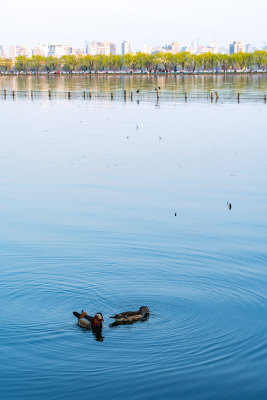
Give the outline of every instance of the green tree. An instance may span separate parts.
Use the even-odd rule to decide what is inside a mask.
[[[16,59],[15,64],[15,68],[19,73],[22,72],[27,72],[29,67],[29,61],[26,56],[18,56]]]
[[[133,70],[135,70],[140,62],[140,54],[141,54],[140,52],[134,55],[132,54],[128,54],[124,55],[124,58],[125,66]]]
[[[262,50],[258,50],[253,53],[253,61],[257,68],[258,69],[266,68],[267,64],[267,51]]]
[[[224,72],[225,73],[229,68],[229,56],[226,54],[218,54],[218,62],[221,67],[221,68]]]
[[[45,65],[45,57],[38,55],[34,55],[27,61],[29,61],[29,65],[31,70],[36,72],[38,74],[40,70],[44,69]]]
[[[87,56],[80,56],[79,59],[79,68],[84,71],[88,71],[92,72],[95,66],[95,61],[94,56],[90,55],[85,55]]]
[[[77,66],[78,66],[78,61],[76,56],[74,55],[66,55],[61,57],[61,63],[63,67],[63,71],[64,70],[68,72],[75,71]]]
[[[57,57],[49,56],[45,58],[45,64],[44,64],[47,71],[52,72],[52,71],[56,71],[60,69],[61,64],[60,60]]]
[[[166,53],[164,52],[160,52],[162,53],[158,53],[158,55],[160,62],[164,67],[165,72],[167,72],[171,66],[172,65],[170,57],[171,53],[166,52]]]
[[[13,63],[11,59],[0,59],[0,70],[5,72],[9,72],[11,70]]]
[[[188,52],[182,52],[177,54],[178,58],[178,60],[179,64],[183,71],[184,70],[185,70],[186,63],[188,62],[190,55],[190,53]]]
[[[114,64],[115,68],[120,70],[121,71],[124,65],[124,56],[122,55],[114,55],[113,58],[114,60]]]

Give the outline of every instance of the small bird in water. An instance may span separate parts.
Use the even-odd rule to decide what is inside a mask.
[[[141,92],[140,91],[139,88],[136,92],[137,93]]]
[[[227,200],[227,205],[229,210],[233,209],[232,208],[232,204],[228,201]]]
[[[73,315],[78,318],[78,324],[82,327],[84,327],[88,329],[95,328],[102,328],[102,321],[104,321],[102,313],[96,313],[94,317],[87,315],[87,313],[83,311],[81,312],[83,313],[79,313],[75,311],[74,310]]]
[[[141,320],[145,318],[149,315],[149,308],[145,306],[141,306],[139,310],[137,311],[128,311],[120,313],[110,317],[110,318],[114,318],[116,320],[115,323],[132,323]]]

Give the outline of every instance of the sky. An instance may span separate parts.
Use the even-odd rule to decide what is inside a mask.
[[[249,43],[261,47],[267,42],[267,25],[266,21],[267,9],[267,0],[224,0],[220,1],[210,0],[169,0],[165,1],[153,0],[25,0],[6,0],[1,3],[0,14],[1,18],[0,29],[0,44],[7,48],[14,44],[26,44],[30,49],[41,42],[53,42],[61,44],[71,44],[76,47],[84,47],[85,40],[94,41],[108,40],[116,43],[120,52],[122,40],[130,40],[134,51],[138,50],[145,44],[154,46],[167,44],[177,40],[181,46],[189,44],[198,38],[199,44],[207,45],[215,41],[219,47],[228,47],[229,43],[239,39],[245,44]]]

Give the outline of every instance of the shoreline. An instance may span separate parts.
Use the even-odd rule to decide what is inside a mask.
[[[46,77],[63,76],[109,76],[113,77],[118,76],[144,76],[148,77],[169,76],[206,76],[234,76],[243,75],[247,76],[254,75],[267,75],[267,70],[265,71],[227,71],[223,72],[219,71],[218,72],[214,71],[209,72],[207,71],[203,72],[199,71],[195,72],[191,71],[165,72],[150,73],[144,72],[112,72],[108,71],[90,72],[59,72],[46,73],[42,72],[36,73],[29,72],[25,73],[0,73],[0,77],[14,76],[19,77],[37,77],[42,76]]]

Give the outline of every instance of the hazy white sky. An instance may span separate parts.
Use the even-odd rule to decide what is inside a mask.
[[[163,1],[153,0],[14,0],[2,0],[0,10],[0,45],[7,47],[13,44],[27,44],[30,48],[41,42],[48,42],[69,43],[79,47],[84,47],[84,40],[109,40],[115,42],[119,47],[123,40],[130,40],[135,51],[144,44],[152,45],[169,43],[176,40],[182,45],[189,44],[198,37],[200,44],[208,44],[214,41],[220,46],[225,46],[234,40],[238,40],[260,46],[267,40],[267,0],[182,0],[169,0]]]

